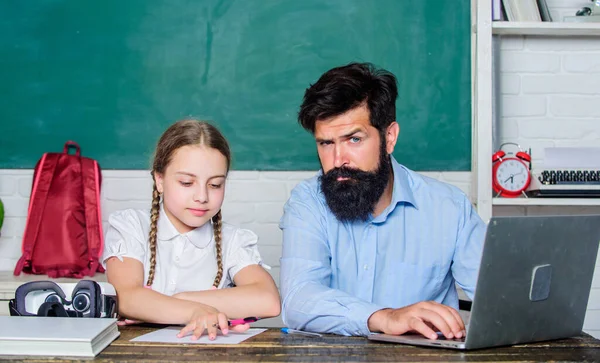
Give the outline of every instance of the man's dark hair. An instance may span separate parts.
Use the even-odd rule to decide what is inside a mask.
[[[317,82],[309,87],[305,92],[298,118],[299,123],[307,130],[314,134],[316,121],[339,115],[366,103],[370,116],[370,123],[382,133],[395,120],[396,114],[395,101],[397,97],[397,85],[395,75],[383,69],[378,69],[370,63],[351,63],[344,66],[333,68],[322,75]]]

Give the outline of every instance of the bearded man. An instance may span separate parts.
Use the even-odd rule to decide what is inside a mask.
[[[306,90],[299,114],[299,123],[314,136],[322,169],[316,176],[301,183],[293,190],[285,206],[280,226],[283,232],[280,285],[282,296],[282,318],[287,327],[317,332],[364,336],[374,332],[397,334],[416,332],[432,339],[438,338],[438,332],[449,339],[465,337],[465,325],[458,312],[457,284],[469,297],[473,297],[485,234],[485,225],[465,195],[458,188],[413,172],[397,162],[392,155],[400,129],[396,116],[397,83],[394,74],[367,63],[352,63],[328,71]]]

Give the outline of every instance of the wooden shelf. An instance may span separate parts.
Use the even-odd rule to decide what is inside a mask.
[[[492,23],[492,33],[499,35],[528,35],[551,36],[600,36],[600,22],[590,23],[553,22],[519,22],[497,21]]]
[[[600,206],[600,198],[500,198],[492,198],[492,204],[496,206]]]

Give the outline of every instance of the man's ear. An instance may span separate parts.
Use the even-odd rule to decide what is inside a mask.
[[[155,171],[154,173],[153,171],[153,175],[157,190],[161,195],[163,192],[163,175],[160,173]]]
[[[388,154],[392,154],[394,150],[396,144],[400,129],[399,124],[395,121],[394,120],[387,128],[385,133],[386,143],[386,150]]]

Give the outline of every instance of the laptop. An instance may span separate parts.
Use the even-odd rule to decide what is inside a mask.
[[[461,339],[446,339],[442,336],[435,341],[416,334],[407,334],[399,336],[383,334],[373,334],[369,336],[370,340],[456,349],[473,349],[565,338],[581,334],[587,307],[600,239],[600,215],[581,216],[529,216],[493,217],[488,224],[475,294],[465,338]]]

